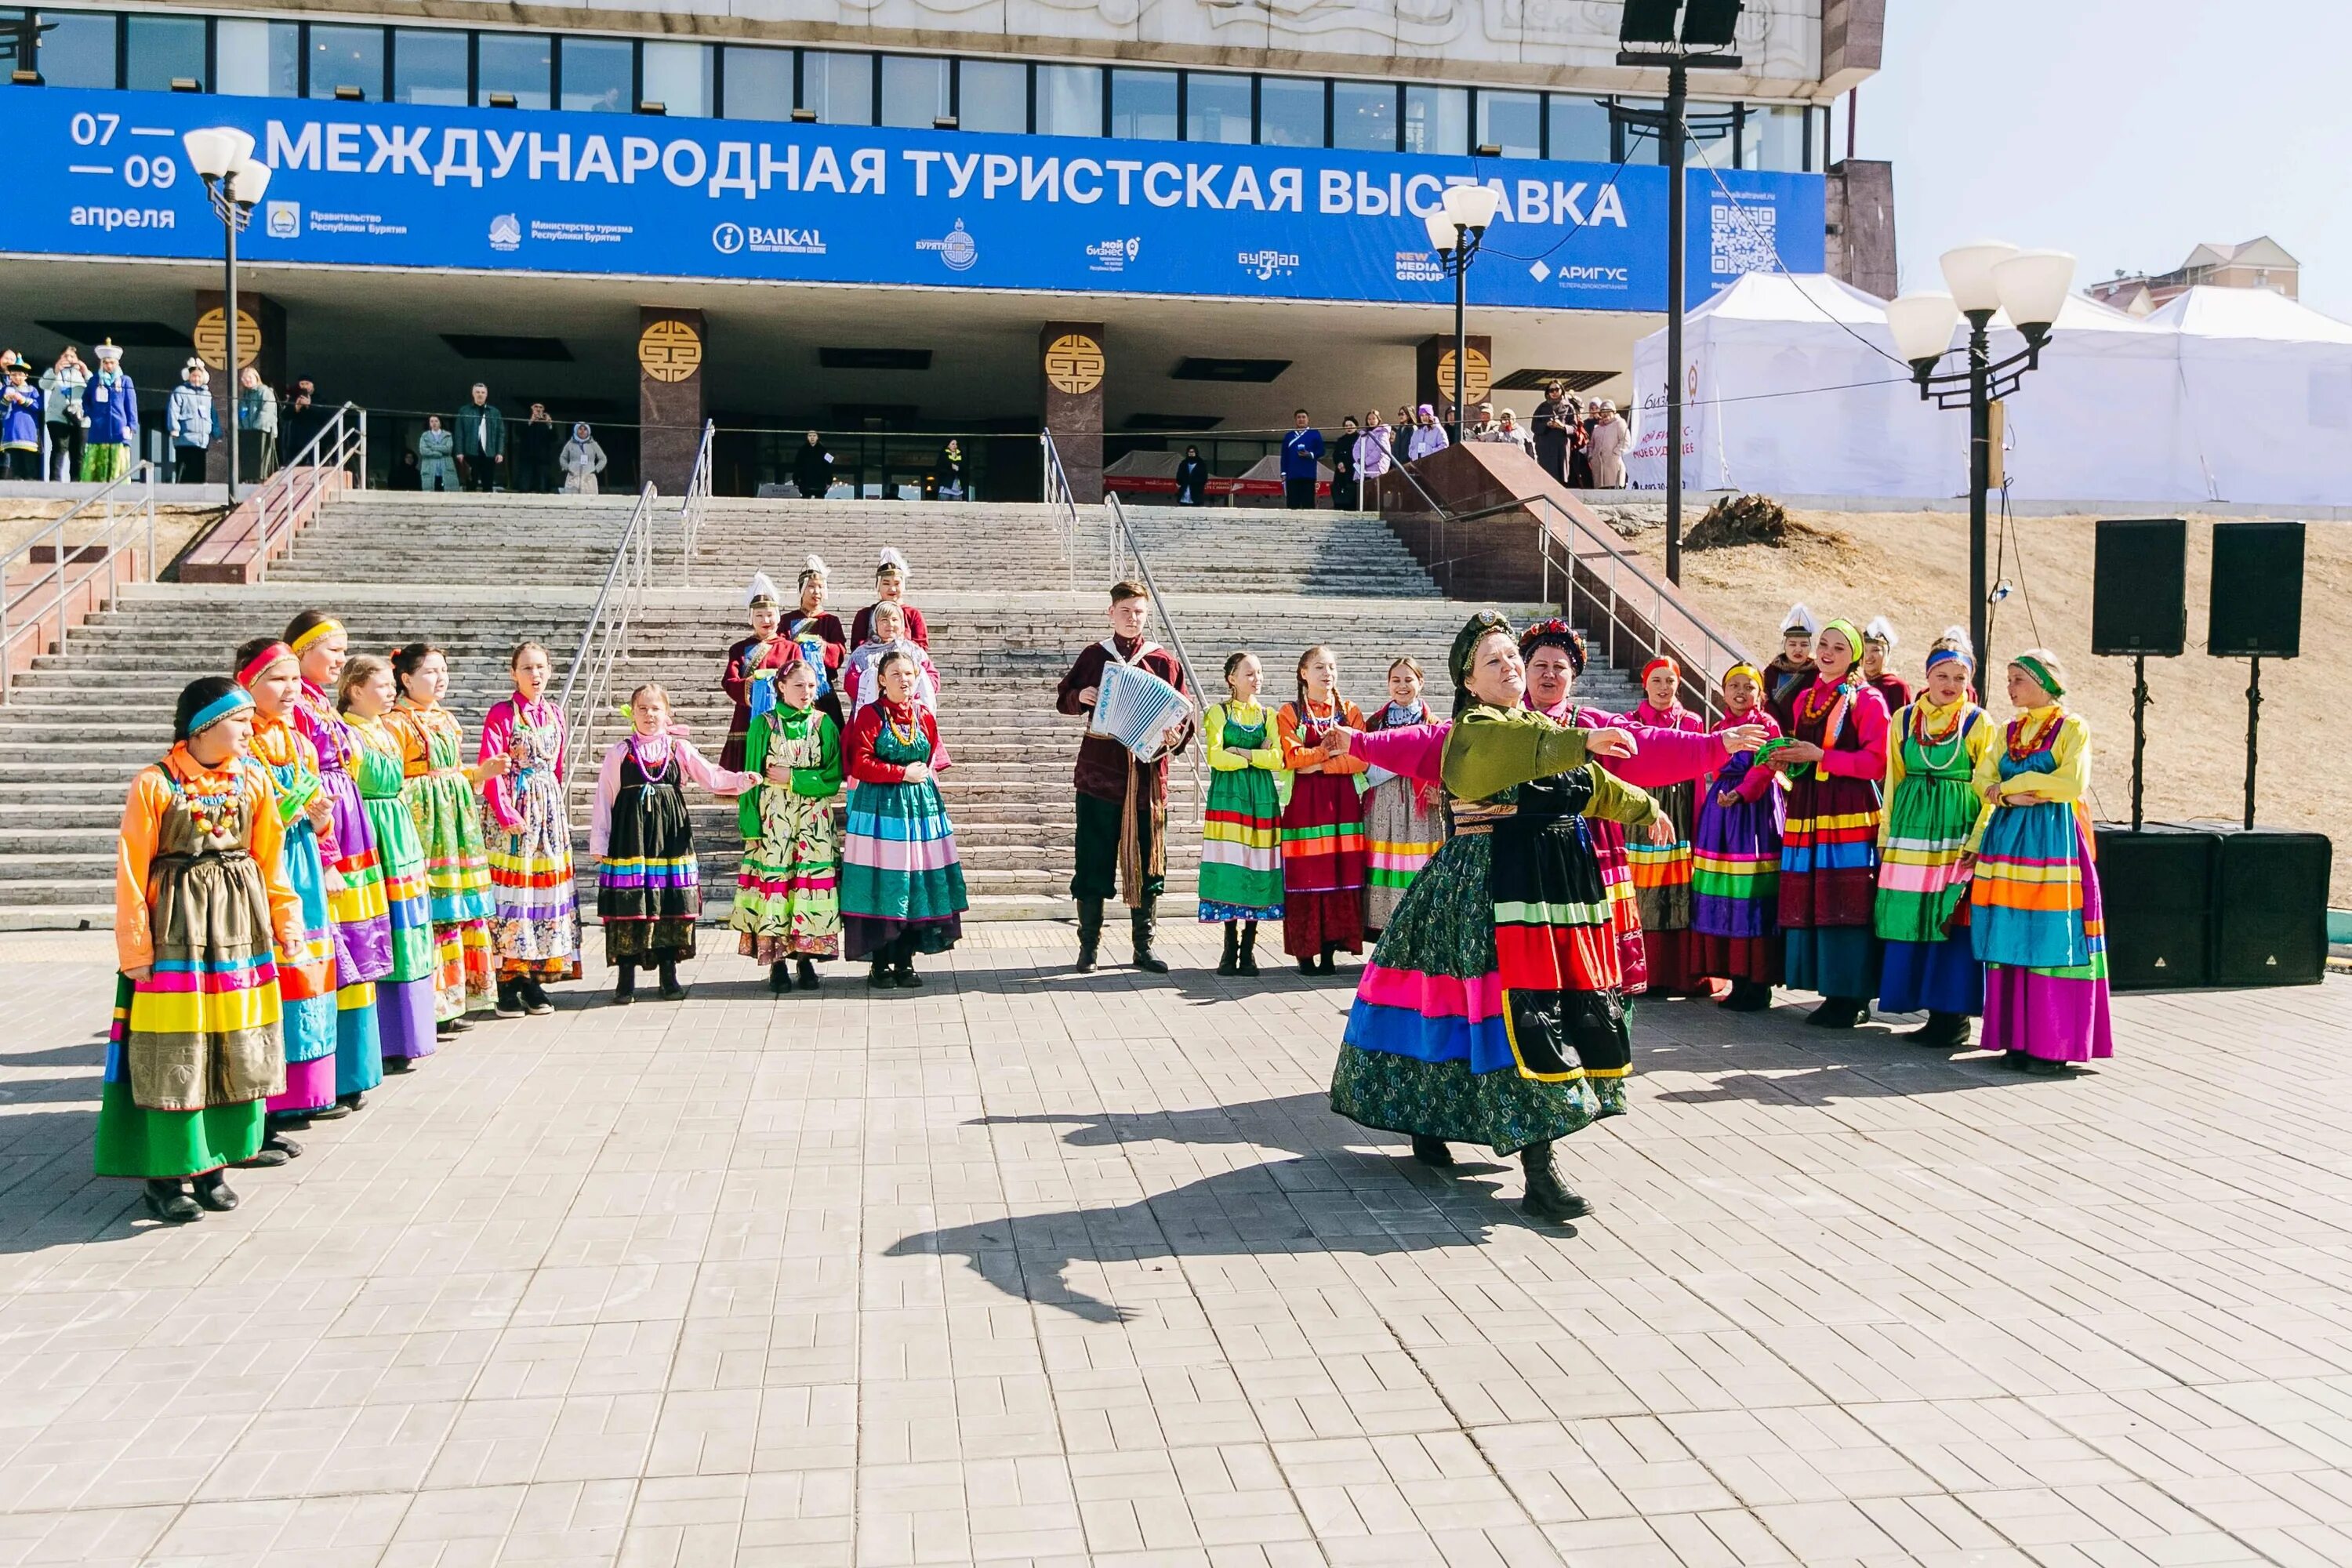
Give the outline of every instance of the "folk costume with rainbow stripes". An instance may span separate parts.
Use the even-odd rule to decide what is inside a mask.
[[[425,853],[436,957],[436,1019],[446,1023],[494,1005],[495,993],[488,921],[493,909],[487,852],[479,826],[474,785],[462,764],[463,734],[456,719],[438,704],[422,708],[404,696],[387,719],[402,740],[405,789],[417,835]]]
[[[509,773],[482,780],[481,821],[492,904],[488,932],[499,981],[528,975],[540,980],[577,979],[581,973],[581,925],[564,790],[569,761],[567,721],[556,704],[509,696],[492,707],[485,720],[477,761],[507,754],[515,760]]]
[[[844,761],[838,727],[824,710],[778,705],[753,718],[745,741],[746,771],[761,781],[740,799],[738,823],[746,841],[730,921],[742,955],[770,966],[796,958],[834,959],[841,953],[840,847],[832,811],[843,790]],[[779,784],[766,776],[772,767],[789,770],[789,784]]]
[[[338,1096],[361,1092],[382,1081],[382,998],[376,986],[392,969],[392,931],[383,869],[373,829],[353,774],[358,742],[327,693],[306,679],[295,700],[291,721],[316,754],[319,777],[331,813],[332,868],[341,884],[331,899],[337,983],[336,1085]],[[298,656],[318,632],[316,628],[291,645]],[[340,632],[337,623],[326,621],[321,627]]]
[[[1366,932],[1376,937],[1387,926],[1411,883],[1451,833],[1442,786],[1373,768],[1367,772],[1366,819],[1369,861],[1366,908]],[[1366,727],[1371,732],[1426,723],[1431,718],[1425,702],[1416,702],[1408,708],[1391,700],[1372,713]]]
[[[285,717],[273,718],[256,712],[250,763],[269,775],[281,827],[279,872],[295,892],[299,911],[294,945],[279,947],[277,965],[287,1083],[268,1100],[269,1112],[297,1115],[331,1106],[337,1099],[338,989],[334,937],[326,868],[337,856],[331,838],[320,834],[307,814],[312,802],[324,799],[315,751]]]
[[[1888,755],[1874,928],[1884,946],[1878,998],[1883,1012],[1930,1011],[1974,1016],[1983,1009],[1983,979],[1969,927],[1969,879],[1961,860],[1975,849],[1987,810],[1974,778],[1994,742],[1996,727],[1982,710],[1962,699],[1938,707],[1923,695],[1895,714]]]
[[[953,830],[934,776],[910,781],[905,776],[910,763],[929,762],[941,752],[933,713],[919,704],[902,708],[887,698],[857,712],[845,744],[845,768],[851,780],[844,848],[841,900],[846,955],[865,959],[903,942],[912,945],[900,952],[940,953],[961,940],[961,916],[969,902]]]
[[[118,846],[114,933],[120,971],[94,1144],[97,1174],[156,1179],[198,1175],[251,1158],[262,1143],[265,1100],[285,1085],[274,932],[290,932],[301,919],[299,900],[280,870],[282,828],[273,787],[263,769],[233,760],[216,770],[196,763],[184,740],[135,778],[126,801]]]
[[[1782,971],[1778,920],[1778,892],[1786,792],[1775,769],[1758,765],[1756,751],[1735,753],[1700,784],[1692,868],[1692,962],[1701,975],[1769,986],[1779,983]],[[1760,707],[1744,713],[1727,712],[1717,728],[1752,723],[1766,729],[1768,739],[1780,735],[1780,725],[1769,711]]]
[[[1976,773],[1979,788],[1999,793],[1984,827],[1971,891],[1975,954],[1986,965],[1983,1047],[2056,1062],[2079,1062],[2113,1055],[2106,944],[2093,840],[2084,803],[2092,756],[2084,721],[2053,703],[2029,710],[2007,725]],[[2043,799],[2012,804],[2013,796],[2029,792]]]
[[[1881,695],[1851,672],[1841,683],[1816,679],[1792,701],[1792,737],[1822,747],[1820,763],[1797,766],[1791,773],[1783,832],[1778,914],[1784,940],[1784,980],[1790,986],[1863,1003],[1877,993],[1878,953],[1874,931],[1882,781],[1885,775],[1888,719]]]
[[[1285,952],[1295,958],[1318,958],[1328,949],[1362,952],[1368,855],[1360,781],[1367,764],[1350,754],[1325,760],[1320,750],[1326,733],[1336,724],[1356,731],[1365,728],[1361,710],[1343,699],[1318,708],[1308,699],[1283,704],[1276,718],[1278,740],[1292,782],[1281,817]]]
[[[1696,780],[1687,778],[1654,787],[1654,795],[1675,828],[1672,839],[1663,846],[1629,837],[1624,848],[1638,910],[1649,988],[1653,992],[1680,994],[1706,988],[1703,971],[1696,965],[1691,932],[1692,921],[1694,843],[1696,820]],[[1659,710],[1645,697],[1617,721],[1643,734],[1672,731],[1702,734],[1708,729],[1703,718],[1675,701],[1667,710]],[[1656,658],[1643,669],[1644,681],[1653,668],[1674,661]]]
[[[1199,877],[1199,919],[1204,922],[1281,920],[1286,912],[1280,820],[1291,781],[1274,727],[1274,711],[1261,703],[1227,701],[1211,705],[1203,720],[1211,779],[1205,804]]]
[[[391,939],[389,972],[376,983],[378,1020],[383,1058],[413,1059],[435,1053],[438,970],[425,857],[404,778],[404,735],[385,718],[345,717],[354,742],[352,775],[369,821],[383,876]]]
[[[683,786],[688,779],[718,795],[733,796],[759,783],[756,775],[715,767],[684,737],[666,731],[657,735],[633,734],[608,747],[602,763],[591,826],[591,850],[597,858],[597,904],[608,964],[646,964],[691,959],[696,952],[695,927],[701,907],[700,875]]]

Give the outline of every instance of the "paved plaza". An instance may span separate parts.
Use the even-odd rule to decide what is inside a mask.
[[[979,927],[920,992],[873,994],[836,965],[820,996],[780,999],[711,931],[687,1003],[618,1009],[575,985],[552,1018],[483,1025],[308,1141],[292,1167],[238,1175],[243,1208],[171,1231],[134,1217],[136,1185],[88,1175],[111,951],[105,935],[0,938],[10,1022],[0,1040],[0,1564],[457,1568],[1011,1563],[1181,1565],[1927,1563],[2088,1565],[2352,1563],[2352,985],[2118,1001],[2116,1059],[2072,1082],[2027,1079],[1906,1047],[1881,1029],[1824,1037],[1790,1006],[1758,1020],[1682,1001],[1641,1007],[1633,1114],[1570,1140],[1561,1166],[1597,1205],[1573,1230],[1520,1219],[1517,1169],[1475,1152],[1451,1180],[1326,1110],[1323,1092],[1354,976],[1218,980],[1211,931],[1179,930],[1171,976],[1068,973],[1066,926]]]

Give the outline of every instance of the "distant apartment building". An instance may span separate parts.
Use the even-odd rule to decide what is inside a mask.
[[[2147,316],[2191,288],[2201,285],[2244,289],[2269,289],[2294,300],[2298,297],[2299,261],[2274,240],[2265,236],[2234,245],[2208,243],[2197,245],[2179,267],[2159,275],[2122,275],[2088,286],[2092,298],[2137,316]]]

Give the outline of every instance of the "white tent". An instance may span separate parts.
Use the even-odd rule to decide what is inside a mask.
[[[2268,291],[2199,288],[2145,321],[2080,298],[2070,299],[2036,368],[2005,405],[2010,492],[2021,500],[2352,505],[2352,328]],[[1751,274],[1688,314],[1685,330],[1685,481],[1691,488],[1940,499],[1965,489],[1967,414],[1925,404],[1894,352],[1878,300],[1826,275]],[[1635,346],[1636,437],[1629,475],[1639,487],[1664,484],[1664,331]],[[1997,360],[2022,345],[2003,320],[1996,318],[1991,349]]]

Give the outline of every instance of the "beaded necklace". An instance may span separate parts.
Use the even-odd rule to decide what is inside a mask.
[[[646,786],[657,785],[667,782],[669,770],[676,761],[676,750],[667,732],[652,739],[658,742],[658,758],[654,767],[648,769],[646,756],[646,747],[640,742],[644,738],[633,732],[626,742]]]
[[[247,787],[240,760],[232,755],[223,770],[207,769],[185,751],[184,743],[178,749],[191,766],[201,771],[200,781],[187,781],[167,762],[159,770],[174,798],[187,806],[192,826],[200,837],[209,838],[226,828],[230,820],[230,809],[243,795]],[[215,773],[223,775],[216,782]]]
[[[2021,763],[2052,747],[2065,718],[2064,710],[2053,707],[2048,721],[2037,731],[2031,727],[2036,722],[2034,715],[2027,713],[2011,721],[2007,731],[2007,749],[2011,761]]]
[[[892,705],[886,700],[880,706],[885,724],[891,737],[902,746],[913,748],[921,732],[919,721],[915,710],[910,705],[907,722],[903,726],[892,710]]]
[[[1963,733],[1969,710],[1964,700],[1955,704],[1950,726],[1940,733],[1932,733],[1928,728],[1927,703],[1923,700],[1910,704],[1910,733],[1928,771],[1940,773],[1958,761],[1965,743]],[[1936,748],[1946,747],[1939,752]]]

